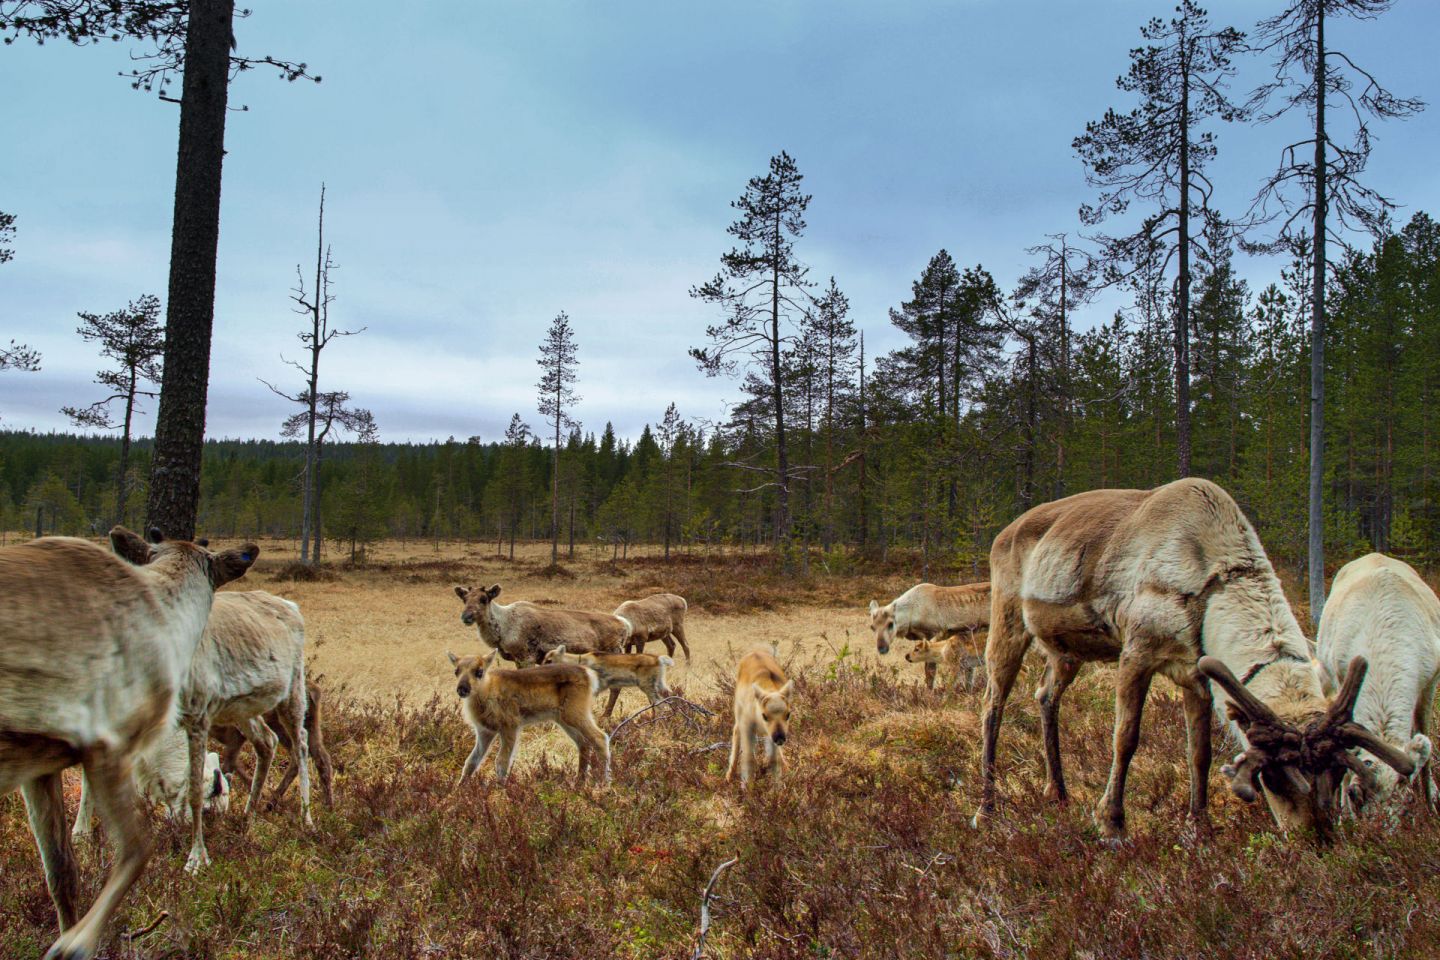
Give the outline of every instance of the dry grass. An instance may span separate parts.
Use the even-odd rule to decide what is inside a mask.
[[[1429,956],[1440,939],[1440,823],[1410,812],[1399,826],[1373,820],[1350,828],[1332,849],[1273,833],[1265,810],[1235,801],[1213,778],[1215,837],[1198,841],[1181,827],[1187,792],[1180,704],[1160,683],[1151,701],[1128,795],[1133,841],[1117,849],[1101,844],[1088,814],[1105,786],[1112,710],[1108,670],[1087,669],[1066,701],[1063,742],[1075,803],[1064,809],[1043,802],[1037,717],[1027,696],[1013,699],[1002,748],[1002,816],[979,832],[967,825],[978,799],[977,696],[930,696],[899,657],[875,659],[857,592],[899,592],[887,575],[798,585],[798,604],[771,589],[770,575],[735,561],[693,574],[642,559],[597,571],[604,557],[566,561],[576,580],[541,578],[549,554],[530,551],[515,565],[457,546],[443,556],[388,557],[327,583],[272,583],[264,566],[251,584],[296,597],[305,607],[322,672],[349,687],[329,705],[331,747],[339,766],[336,810],[320,812],[314,834],[297,831],[293,805],[260,815],[247,835],[230,816],[206,829],[215,866],[196,880],[183,875],[183,828],[162,824],[158,855],[120,912],[119,929],[139,929],[164,908],[173,918],[132,948],[113,943],[111,958],[689,957],[703,888],[717,863],[740,857],[718,886],[706,951],[713,958],[922,957],[1284,957],[1327,958]],[[717,716],[694,724],[672,715],[627,727],[615,745],[615,783],[608,791],[574,786],[574,749],[536,731],[526,736],[515,780],[497,789],[488,763],[472,790],[449,792],[472,740],[455,707],[442,650],[479,642],[459,624],[450,582],[501,582],[513,595],[602,608],[654,589],[694,590],[708,577],[717,604],[730,595],[757,598],[774,609],[692,612],[696,664],[677,676]],[[787,781],[742,792],[723,781],[727,751],[704,749],[728,738],[727,676],[738,653],[761,639],[777,641],[798,682]],[[38,956],[53,935],[53,916],[18,797],[0,798],[0,957]],[[87,895],[95,893],[103,860],[90,851],[81,855]]]

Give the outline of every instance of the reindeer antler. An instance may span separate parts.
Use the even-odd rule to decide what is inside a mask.
[[[1250,691],[1230,670],[1226,665],[1215,657],[1205,656],[1198,661],[1196,668],[1224,689],[1234,705],[1240,709],[1251,723],[1276,724],[1283,723],[1272,710]]]
[[[1222,661],[1208,656],[1200,659],[1196,667],[1225,690],[1231,701],[1229,710],[1245,731],[1250,746],[1231,763],[1222,767],[1222,773],[1231,778],[1231,791],[1245,802],[1253,802],[1257,797],[1258,776],[1263,771],[1272,776],[1282,776],[1294,794],[1304,796],[1311,792],[1311,786],[1297,768],[1304,755],[1305,743],[1303,734],[1292,725],[1282,720],[1244,685]]]

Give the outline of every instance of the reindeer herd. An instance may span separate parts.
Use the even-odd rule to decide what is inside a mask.
[[[1148,491],[1098,490],[1035,507],[1010,523],[992,543],[989,584],[916,586],[885,606],[870,603],[870,622],[881,655],[900,638],[914,641],[905,659],[923,665],[932,688],[941,668],[957,688],[984,683],[979,827],[997,808],[996,755],[1005,706],[1028,651],[1038,651],[1046,669],[1038,691],[1048,798],[1066,800],[1059,736],[1060,703],[1083,663],[1115,663],[1116,708],[1112,766],[1095,818],[1108,839],[1124,837],[1126,779],[1151,681],[1160,674],[1179,687],[1184,706],[1192,824],[1207,831],[1212,709],[1226,721],[1241,751],[1221,770],[1244,801],[1264,799],[1281,829],[1310,827],[1325,839],[1339,819],[1377,808],[1396,818],[1403,784],[1432,812],[1436,804],[1428,729],[1440,668],[1440,600],[1406,563],[1376,553],[1353,561],[1336,575],[1315,644],[1303,634],[1250,522],[1224,490],[1206,480],[1186,479]],[[238,752],[248,741],[257,757],[244,816],[256,811],[278,745],[291,757],[276,798],[298,777],[301,822],[311,826],[309,761],[314,759],[327,805],[333,775],[320,724],[321,693],[305,678],[304,621],[296,604],[261,591],[215,593],[247,572],[260,552],[253,543],[225,551],[114,528],[108,549],[85,540],[54,537],[0,549],[0,795],[21,790],[61,930],[46,958],[89,958],[97,951],[106,925],[149,858],[150,838],[138,799],[144,796],[192,824],[188,871],[206,866],[203,812],[224,812]],[[595,698],[608,689],[607,718],[623,688],[636,687],[653,706],[672,694],[666,679],[677,645],[689,661],[685,599],[666,593],[626,602],[609,614],[499,601],[500,585],[456,588],[463,624],[477,629],[485,656],[450,656],[464,717],[476,735],[458,782],[471,779],[497,739],[496,780],[509,776],[524,726],[554,721],[577,745],[580,777],[610,780],[610,739],[595,720]],[[792,683],[772,652],[762,648],[743,656],[736,669],[729,780],[781,774],[792,715]],[[87,913],[78,912],[79,880],[62,790],[62,772],[76,765],[83,771],[82,801],[72,835],[85,837],[97,813],[117,851],[108,878]],[[649,643],[664,644],[666,656],[644,653]],[[208,750],[212,735],[222,742],[223,756]]]

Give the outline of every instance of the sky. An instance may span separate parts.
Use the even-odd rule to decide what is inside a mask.
[[[319,185],[327,184],[327,235],[335,257],[333,322],[364,333],[334,342],[323,356],[321,389],[344,389],[375,414],[384,440],[499,439],[514,411],[536,427],[537,344],[558,311],[571,316],[580,350],[577,419],[597,433],[607,421],[632,438],[673,401],[687,419],[716,422],[740,393],[737,381],[707,378],[687,355],[718,315],[687,292],[717,271],[735,198],[781,149],[795,157],[813,199],[796,252],[818,282],[836,277],[873,356],[902,343],[888,319],[932,255],[946,247],[961,266],[983,264],[1008,288],[1034,259],[1025,251],[1052,233],[1078,231],[1077,206],[1095,196],[1070,145],[1087,121],[1132,103],[1113,86],[1146,18],[1170,15],[1171,2],[1043,0],[735,0],[727,1],[436,0],[415,6],[357,0],[256,1],[235,32],[240,54],[305,61],[323,82],[289,84],[257,69],[232,83],[227,131],[208,431],[211,437],[275,437],[291,408],[259,381],[296,388],[300,322],[288,298],[300,264],[313,268]],[[18,216],[14,260],[0,267],[0,341],[19,340],[42,351],[41,373],[0,373],[0,428],[66,430],[60,407],[99,399],[97,350],[75,335],[77,311],[113,311],[144,293],[166,294],[179,109],[117,77],[142,44],[77,47],[19,41],[0,51],[0,209]],[[1440,75],[1431,59],[1440,3],[1403,0],[1377,22],[1333,24],[1329,38],[1393,89],[1434,105],[1416,119],[1380,126],[1367,182],[1401,202],[1400,221],[1422,209],[1440,215]],[[1299,118],[1263,126],[1218,126],[1217,204],[1238,212],[1296,134]],[[1212,2],[1212,21],[1248,30],[1279,2]],[[1233,88],[1241,96],[1267,75],[1263,60],[1246,60]],[[1246,260],[1239,267],[1258,286],[1277,276],[1276,263]],[[1083,327],[1107,319],[1115,304],[1099,302],[1077,321]],[[137,429],[151,433],[153,403]]]

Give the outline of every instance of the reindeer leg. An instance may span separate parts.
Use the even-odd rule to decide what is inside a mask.
[[[1112,840],[1124,839],[1125,834],[1124,794],[1128,768],[1138,745],[1142,712],[1153,674],[1152,668],[1135,657],[1122,655],[1116,684],[1117,694],[1112,766],[1106,791],[1096,811],[1096,818],[1105,837]]]
[[[279,740],[260,715],[251,718],[244,723],[242,729],[246,737],[250,741],[256,752],[256,761],[254,777],[244,814],[243,827],[248,830],[249,822],[259,807],[263,791]]]
[[[503,784],[507,779],[517,751],[520,731],[516,730],[499,731],[500,743],[496,766],[496,781]]]
[[[725,778],[727,782],[733,781],[738,766],[741,737],[742,739],[741,726],[738,721],[732,726],[731,748],[729,762]]]
[[[1064,655],[1050,658],[1047,664],[1045,681],[1035,697],[1040,702],[1042,734],[1045,751],[1046,782],[1045,797],[1063,804],[1069,801],[1063,775],[1059,734],[1059,714],[1061,700],[1067,688],[1073,681],[1081,664],[1079,660]]]
[[[935,680],[938,672],[938,664],[928,661],[924,663],[924,673],[927,689],[932,692],[934,691]]]
[[[606,708],[603,713],[604,718],[609,718],[612,714],[621,692],[619,687],[612,687],[609,692],[609,698]]]
[[[496,735],[495,732],[480,727],[476,732],[476,743],[464,764],[461,776],[457,784],[457,789],[464,784],[482,763]]]
[[[204,791],[204,762],[208,745],[209,717],[185,720],[188,743],[189,765],[188,801],[192,823],[192,844],[185,868],[187,873],[195,874],[210,863],[204,837],[203,795]],[[256,793],[252,787],[252,806]],[[257,762],[257,778],[259,775]]]
[[[679,644],[684,653],[687,664],[691,661],[691,653],[685,633],[683,624],[679,623],[675,623],[672,628],[672,636]],[[673,660],[673,648],[671,654]]]
[[[91,748],[83,762],[103,825],[115,848],[116,854],[108,879],[88,912],[73,926],[64,931],[46,954],[47,960],[79,960],[93,956],[99,945],[104,931],[123,898],[143,870],[150,854],[150,839],[139,813],[138,800],[134,790],[129,758],[101,747]],[[206,743],[201,740],[202,752]]]
[[[47,885],[57,913],[61,933],[76,925],[79,876],[73,849],[65,827],[66,814],[63,793],[62,773],[58,771],[27,782],[21,787],[32,833],[43,864]],[[92,789],[86,783],[82,788],[82,814],[89,815]],[[89,823],[86,819],[86,838],[90,836]]]
[[[311,798],[311,786],[309,768],[309,740],[305,725],[307,703],[303,663],[295,672],[289,699],[279,711],[283,724],[289,727],[288,734],[291,750],[292,770],[298,771],[302,822],[308,828],[315,827],[310,808]]]
[[[1002,622],[995,625],[987,640],[986,659],[988,678],[984,699],[982,730],[982,799],[980,808],[972,822],[977,827],[983,818],[993,815],[996,803],[995,764],[999,733],[1005,705],[1032,639],[1024,626],[1018,597],[1006,597],[1002,609]]]
[[[1190,764],[1190,803],[1188,815],[1197,832],[1203,836],[1209,832],[1208,797],[1208,780],[1212,763],[1212,744],[1211,719],[1213,704],[1208,686],[1202,677],[1197,676],[1190,682],[1181,685],[1186,723],[1188,753]]]
[[[75,822],[71,831],[72,841],[88,841],[93,839],[93,824],[94,816],[93,801],[88,780],[82,769],[80,799]]]

